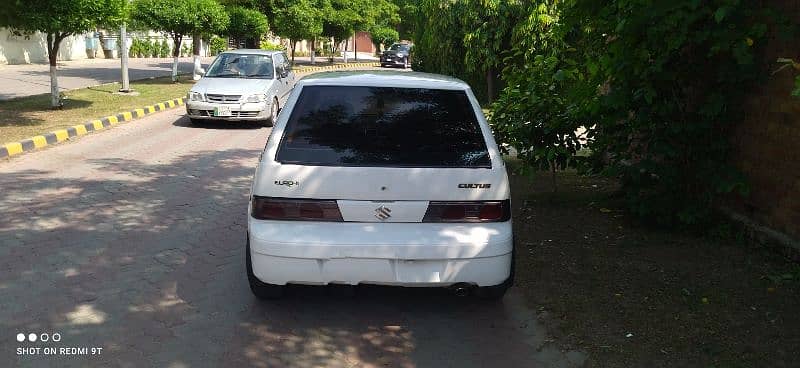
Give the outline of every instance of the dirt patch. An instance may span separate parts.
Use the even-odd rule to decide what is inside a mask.
[[[559,192],[552,194],[548,174],[537,173],[532,177],[511,175],[517,245],[517,285],[553,335],[551,341],[565,349],[577,349],[589,352],[588,367],[797,367],[800,357],[800,266],[776,254],[747,244],[743,241],[710,239],[668,230],[656,230],[639,225],[626,216],[619,199],[613,197],[618,185],[612,180],[567,172],[559,175]]]

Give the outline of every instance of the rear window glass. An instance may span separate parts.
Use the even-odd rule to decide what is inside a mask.
[[[277,161],[282,163],[329,166],[447,167],[490,168],[491,164],[484,139],[474,111],[465,91],[408,88],[323,86],[308,86],[303,88],[290,117],[276,157]]]

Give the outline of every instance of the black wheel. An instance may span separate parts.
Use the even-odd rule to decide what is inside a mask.
[[[274,98],[272,105],[271,103],[270,111],[270,115],[268,119],[266,120],[264,125],[268,127],[272,127],[277,120],[277,117],[279,109],[279,102],[277,98]]]
[[[478,298],[483,300],[492,301],[501,300],[511,285],[502,284],[493,286],[479,287],[475,290],[475,294]]]
[[[252,264],[249,241],[249,234],[248,236],[246,251],[246,265],[248,281],[251,291],[258,299],[265,300],[280,298],[283,294],[284,290],[284,286],[265,283],[258,279],[254,274],[252,268]]]
[[[515,251],[512,247],[511,266],[509,276],[504,282],[498,285],[475,288],[474,295],[481,299],[489,301],[496,301],[502,299],[509,288],[514,285],[515,271]]]

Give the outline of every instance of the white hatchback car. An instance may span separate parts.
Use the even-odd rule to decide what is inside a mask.
[[[377,284],[402,286],[451,287],[460,295],[474,293],[485,298],[501,298],[513,281],[513,239],[508,179],[505,166],[486,120],[469,86],[460,80],[432,74],[376,71],[372,72],[332,72],[315,74],[298,82],[269,137],[253,180],[249,210],[246,264],[251,291],[259,298],[280,297],[286,284]]]
[[[281,105],[287,98],[295,83],[295,78],[285,53],[281,51],[272,51],[243,49],[223,52],[211,64],[208,71],[190,90],[186,105],[187,113],[192,123],[200,120],[255,121],[264,121],[269,127],[273,124]]]

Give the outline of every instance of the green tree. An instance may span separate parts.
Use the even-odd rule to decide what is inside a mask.
[[[324,16],[322,20],[323,23],[322,36],[332,38],[330,54],[334,55],[338,52],[338,48],[342,41],[353,35],[354,29],[355,19],[359,17],[359,14],[348,6],[349,3],[345,1],[332,1],[326,2],[323,12]]]
[[[258,48],[258,42],[263,36],[269,32],[269,26],[267,18],[264,14],[257,10],[238,6],[233,6],[226,8],[230,19],[230,23],[226,32],[227,35],[236,39],[238,44],[241,39],[247,40],[247,47],[252,48]]]
[[[296,42],[300,40],[311,40],[322,34],[323,30],[322,13],[309,0],[299,0],[284,8],[278,9],[275,13],[275,25],[277,34],[283,37],[289,38],[291,43],[291,55],[292,63],[294,63],[295,50]]]
[[[228,15],[220,4],[213,0],[135,0],[132,4],[132,17],[134,21],[149,28],[167,33],[171,36],[175,45],[180,45],[185,35],[192,35],[195,40],[199,40],[201,34],[223,33],[227,27],[229,22]],[[172,77],[173,81],[177,81],[177,67],[180,54],[178,47],[173,47],[173,62]],[[200,52],[195,47],[195,57]]]
[[[376,26],[371,29],[370,32],[371,39],[376,48],[379,52],[382,44],[384,48],[389,46],[398,41],[399,37],[398,31],[392,28],[387,27],[383,26]]]
[[[52,108],[61,106],[57,75],[57,56],[61,42],[69,36],[86,32],[101,26],[113,27],[120,23],[125,15],[127,0],[13,0],[3,4],[4,15],[0,16],[0,26],[7,27],[13,31],[22,34],[30,34],[36,32],[40,32],[46,35],[46,46],[50,68],[51,102]]]

